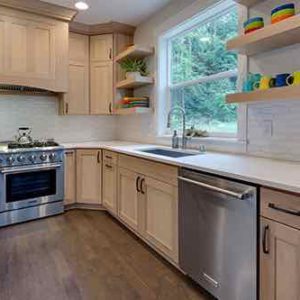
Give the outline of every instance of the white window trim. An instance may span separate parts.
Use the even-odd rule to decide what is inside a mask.
[[[157,76],[156,103],[155,102],[156,110],[156,130],[158,138],[169,138],[169,136],[165,134],[166,131],[167,115],[170,108],[166,100],[170,97],[169,92],[171,91],[167,88],[169,77],[169,63],[166,69],[166,64],[167,58],[171,56],[167,55],[169,50],[168,41],[171,36],[175,34],[183,31],[193,26],[192,21],[195,27],[201,20],[201,15],[204,21],[204,14],[206,19],[209,15],[213,16],[216,12],[214,8],[218,7],[219,11],[230,8],[231,6],[235,4],[232,0],[219,1],[216,5],[214,0],[207,0],[205,1],[197,1],[183,10],[175,16],[167,20],[155,33],[157,40],[157,47],[158,51],[157,60]],[[237,136],[218,135],[222,141],[227,137],[231,140],[235,139],[239,143],[246,144],[247,128],[246,124],[247,120],[247,105],[238,105],[238,131]],[[240,66],[244,64],[244,58],[239,58],[239,65],[238,70],[240,70]],[[218,137],[212,137],[217,141]]]

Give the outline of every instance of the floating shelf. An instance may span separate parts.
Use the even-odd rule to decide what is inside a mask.
[[[116,87],[119,89],[132,89],[147,85],[150,85],[154,83],[154,79],[153,77],[137,76],[137,77],[132,79],[128,79],[121,81],[116,84]]]
[[[248,7],[250,7],[263,1],[259,0],[233,0],[236,2],[240,4],[244,5]]]
[[[115,61],[120,63],[121,62],[126,59],[142,59],[153,54],[154,52],[154,47],[150,47],[135,45],[133,45],[115,57]]]
[[[153,112],[152,108],[144,107],[132,107],[134,108],[129,108],[117,109],[115,110],[115,114],[119,115],[123,115],[138,114],[151,113]]]
[[[275,24],[268,25],[263,28],[248,34],[242,35],[227,42],[227,50],[234,50],[241,54],[252,55],[288,46],[298,43],[300,43],[300,15],[297,15],[282,21]]]
[[[300,100],[300,86],[290,86],[286,87],[278,88],[273,88],[266,90],[259,90],[251,92],[242,93],[230,94],[226,96],[226,102],[229,103],[243,103],[263,101],[282,100]]]

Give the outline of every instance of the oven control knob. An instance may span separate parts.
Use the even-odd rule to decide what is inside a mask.
[[[47,159],[47,155],[46,154],[42,154],[40,157],[40,158],[42,161],[46,161]]]
[[[30,155],[28,158],[29,161],[33,163],[35,162],[36,158],[36,156],[34,155]]]
[[[19,163],[20,162],[21,163],[25,161],[25,157],[23,155],[20,155],[20,157],[19,155],[17,159]]]
[[[7,161],[9,164],[13,164],[14,160],[15,161],[14,157],[11,156],[7,158]]]
[[[57,155],[55,153],[51,153],[49,156],[49,158],[52,162],[53,161],[56,159]]]

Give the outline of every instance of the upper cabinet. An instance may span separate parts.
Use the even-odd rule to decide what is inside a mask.
[[[113,98],[113,34],[104,34],[104,35],[92,36],[90,39],[90,78],[91,100],[91,114],[112,114]]]
[[[68,88],[68,23],[63,21],[34,14],[1,7],[0,18],[0,84],[19,85],[33,87],[48,90],[55,92],[67,92]]]

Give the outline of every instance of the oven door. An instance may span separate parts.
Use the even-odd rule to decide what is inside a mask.
[[[64,173],[63,164],[49,164],[45,165],[8,168],[0,170],[0,212],[12,210],[63,200],[64,196]]]

